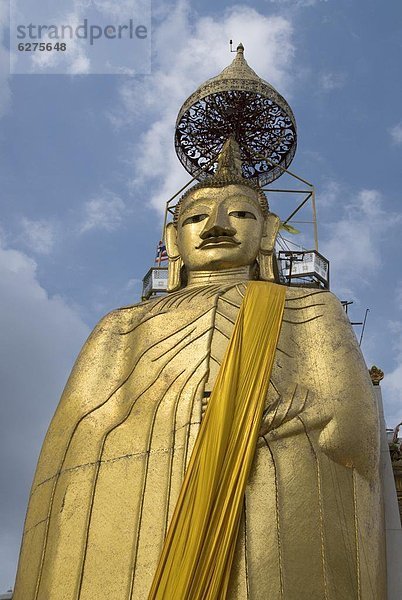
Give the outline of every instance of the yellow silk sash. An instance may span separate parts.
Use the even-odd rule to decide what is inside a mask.
[[[202,422],[164,545],[148,600],[224,600],[226,596],[240,521],[245,489],[255,450],[283,315],[286,288],[272,283],[250,282],[238,314],[234,329],[213,389],[205,416]]]

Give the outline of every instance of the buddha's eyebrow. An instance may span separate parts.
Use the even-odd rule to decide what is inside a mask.
[[[211,206],[210,205],[202,204],[203,200],[203,199],[196,199],[188,201],[189,202],[185,204],[185,206],[181,208],[180,215],[181,216],[185,213],[193,208],[197,208],[201,211],[210,210]]]
[[[259,202],[257,198],[255,198],[255,199],[245,195],[231,194],[233,195],[228,196],[226,200],[233,200],[233,199],[245,201],[250,204],[254,205],[259,206]]]
[[[240,200],[246,203],[256,211],[261,213],[261,206],[258,199],[254,199],[247,196],[243,196],[233,195],[227,198],[228,201],[235,200]]]

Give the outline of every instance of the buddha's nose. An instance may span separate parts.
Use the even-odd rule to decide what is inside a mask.
[[[232,225],[229,219],[226,208],[217,206],[212,212],[209,216],[207,220],[204,228],[200,235],[201,239],[206,239],[210,237],[220,237],[225,236],[232,237],[237,233],[236,229]]]

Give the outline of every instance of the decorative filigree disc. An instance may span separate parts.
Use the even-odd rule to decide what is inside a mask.
[[[200,181],[213,174],[216,168],[216,158],[225,142],[231,134],[239,144],[243,166],[243,174],[245,178],[256,178],[262,186],[267,184],[279,177],[283,172],[279,165],[286,169],[290,164],[296,151],[296,129],[292,113],[287,111],[272,99],[251,91],[239,90],[227,90],[208,95],[196,101],[185,111],[181,111],[176,125],[175,144],[177,154],[185,169]],[[269,162],[260,158],[262,156],[269,157]]]

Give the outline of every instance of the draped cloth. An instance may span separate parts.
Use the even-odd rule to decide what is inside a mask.
[[[254,456],[276,348],[282,323],[286,288],[272,283],[251,282],[248,286],[198,435],[167,535],[148,600],[224,600],[226,596],[239,527],[246,484]]]

